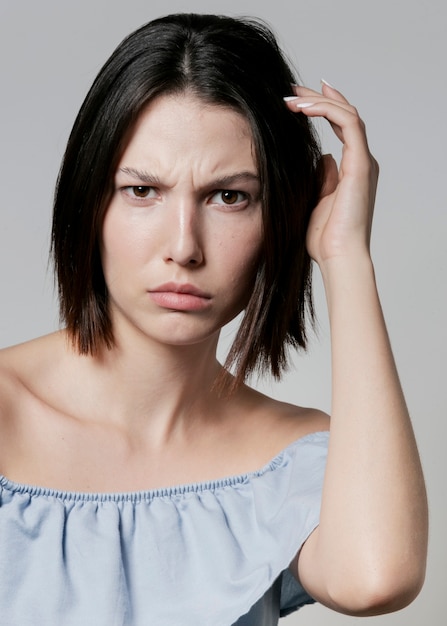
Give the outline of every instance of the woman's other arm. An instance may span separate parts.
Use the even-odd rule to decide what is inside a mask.
[[[427,543],[427,503],[422,471],[412,428],[395,365],[378,296],[369,246],[378,167],[368,148],[364,127],[356,111],[338,91],[323,83],[322,94],[303,88],[296,88],[298,99],[287,103],[289,107],[311,117],[324,116],[344,146],[339,171],[333,159],[325,157],[326,180],[322,198],[313,213],[308,232],[308,251],[319,266],[323,277],[330,319],[333,375],[331,433],[321,512],[320,525],[304,545],[298,560],[298,574],[302,583],[317,600],[339,611],[357,615],[368,615],[397,610],[412,601],[419,591],[424,580]]]

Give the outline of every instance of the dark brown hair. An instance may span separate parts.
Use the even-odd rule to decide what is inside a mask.
[[[113,347],[113,330],[108,310],[108,294],[101,266],[99,239],[103,218],[111,197],[115,172],[130,133],[140,113],[149,101],[163,94],[189,91],[206,102],[235,109],[247,118],[251,126],[262,191],[264,245],[252,290],[241,324],[226,361],[227,368],[234,368],[237,384],[254,371],[271,371],[277,378],[287,363],[287,346],[306,347],[306,314],[313,318],[311,291],[311,263],[304,240],[310,215],[320,193],[318,166],[320,155],[318,142],[306,116],[288,111],[282,97],[291,93],[291,83],[297,82],[270,29],[258,20],[233,18],[213,15],[177,14],[155,20],[140,28],[125,39],[102,68],[87,95],[74,124],[60,171],[55,196],[52,235],[52,250],[58,286],[61,318],[80,353],[96,354],[101,347]]]

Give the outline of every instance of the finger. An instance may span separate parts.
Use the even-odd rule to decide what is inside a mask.
[[[285,99],[288,107],[291,111],[299,111],[309,117],[323,117],[328,120],[337,137],[344,145],[343,156],[340,166],[339,177],[348,172],[356,173],[371,171],[371,164],[374,160],[369,150],[364,123],[361,119],[355,107],[350,104],[343,95],[325,81],[322,84],[322,93],[300,86],[294,86],[295,98],[289,97]]]
[[[290,96],[284,98],[287,107],[293,112],[300,112],[304,113],[309,117],[315,117],[319,116],[324,117],[329,121],[337,137],[340,141],[344,142],[343,132],[341,127],[336,121],[337,116],[330,117],[326,113],[327,107],[332,104],[334,108],[337,107],[344,111],[358,117],[356,109],[348,104],[332,101],[320,95],[316,96],[311,95],[306,97]]]
[[[292,88],[294,94],[300,97],[313,96],[311,95],[319,96],[322,94],[341,103],[349,105],[349,102],[341,92],[336,89],[326,81],[323,79],[321,79],[321,92],[316,91],[311,89],[304,86],[297,85],[293,85]]]
[[[341,103],[326,99],[318,99],[312,98],[299,98],[295,101],[288,102],[289,108],[299,111],[309,117],[323,117],[328,120],[337,136],[343,144],[360,144],[365,147],[367,146],[365,126],[354,106]]]
[[[301,108],[310,106],[310,103],[332,102],[343,108],[356,112],[355,108],[351,105],[349,103],[341,94],[337,96],[339,99],[331,98],[324,94],[316,92],[313,90],[305,88],[294,88],[301,93],[283,97],[289,109],[293,111],[295,106]],[[337,94],[336,90],[333,91]]]
[[[298,97],[315,95],[316,96],[320,96],[321,92],[311,89],[302,85],[292,85],[292,93]]]
[[[342,93],[333,87],[333,86],[323,79],[321,79],[322,94],[331,98],[337,101],[345,104],[349,104],[349,102]]]
[[[294,96],[287,96],[283,98],[289,110],[295,113],[298,112],[302,112],[310,107],[315,108],[316,105],[320,105],[320,109],[310,112],[309,113],[309,117],[320,115],[321,107],[323,105],[332,103],[334,105],[354,114],[357,114],[356,109],[350,105],[341,102],[337,102],[333,100],[329,100],[325,97],[321,95],[317,96],[310,96],[304,97]],[[340,140],[341,138],[341,131],[333,125],[333,129]]]

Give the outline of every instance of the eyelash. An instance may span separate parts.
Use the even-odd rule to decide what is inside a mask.
[[[249,200],[249,194],[238,190],[228,189],[222,189],[213,192],[210,197],[211,203],[223,206],[230,207],[237,206]],[[132,186],[126,186],[122,188],[122,191],[132,199],[138,201],[144,201],[156,197],[151,195],[151,193],[156,191],[155,187],[143,185],[134,185]],[[235,201],[231,202],[226,202],[224,199],[224,194],[235,195],[236,197]],[[218,196],[220,196],[221,201],[214,200]],[[138,195],[138,193],[145,194],[143,195]]]

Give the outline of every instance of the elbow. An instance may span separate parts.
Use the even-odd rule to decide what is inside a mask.
[[[413,567],[410,571],[382,572],[378,575],[373,575],[362,578],[357,577],[351,584],[346,584],[346,580],[341,584],[336,584],[328,595],[331,599],[332,607],[342,613],[355,616],[371,616],[389,613],[405,608],[417,597],[422,588],[425,576],[425,567]]]
[[[409,581],[405,583],[391,584],[386,587],[383,585],[366,590],[361,598],[361,602],[356,608],[356,615],[361,616],[371,616],[384,614],[394,612],[402,609],[409,605],[418,595],[422,587],[422,581]]]

